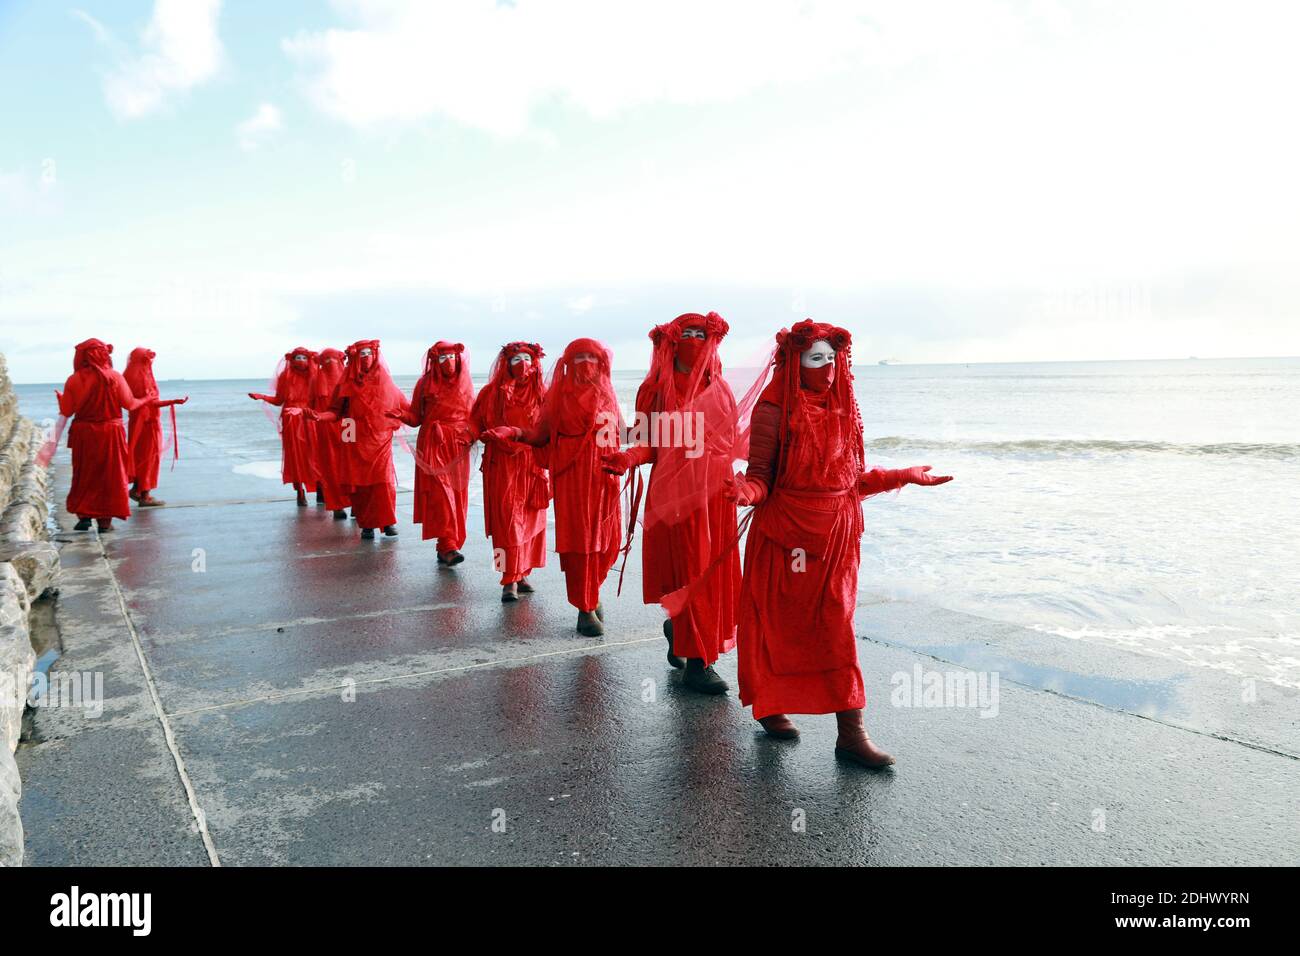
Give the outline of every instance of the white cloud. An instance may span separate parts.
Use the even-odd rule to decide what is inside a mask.
[[[272,135],[282,129],[281,111],[272,103],[261,103],[254,114],[237,126],[236,131],[241,149],[247,152],[255,150]]]
[[[152,15],[141,36],[138,51],[119,43],[103,25],[81,10],[73,13],[89,24],[100,42],[114,50],[116,64],[103,78],[104,95],[111,110],[121,119],[136,119],[156,112],[172,97],[182,94],[217,75],[223,59],[223,48],[216,28],[222,0],[155,0]]]
[[[299,65],[308,95],[322,111],[357,127],[415,123],[437,116],[506,136],[527,132],[535,109],[557,101],[602,119],[643,104],[662,102],[686,104],[729,100],[766,87],[803,83],[853,66],[899,67],[921,56],[944,56],[968,47],[996,45],[1018,35],[1026,21],[1001,0],[941,0],[921,6],[878,0],[791,3],[786,0],[666,0],[653,4],[576,0],[560,4],[529,0],[507,5],[493,0],[336,0],[335,5],[356,27],[301,33],[282,42],[283,50]]]

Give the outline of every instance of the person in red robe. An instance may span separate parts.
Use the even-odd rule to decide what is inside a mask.
[[[129,412],[145,406],[164,407],[179,401],[135,396],[122,374],[113,369],[111,359],[112,346],[92,338],[75,346],[74,372],[66,381],[62,392],[56,392],[60,416],[71,420],[67,442],[72,458],[71,486],[66,501],[67,511],[79,517],[74,530],[89,530],[94,519],[100,532],[112,531],[112,518],[129,519],[129,453],[121,414],[123,409]]]
[[[652,465],[646,492],[642,570],[644,604],[662,603],[673,612],[664,623],[670,665],[684,669],[683,684],[705,694],[724,694],[730,688],[711,666],[736,644],[736,610],[741,578],[735,499],[729,494],[737,439],[737,405],[731,389],[723,379],[717,348],[729,329],[724,318],[711,314],[686,313],[652,330],[653,354],[650,369],[636,396],[637,420],[630,433],[639,439],[625,451],[606,454],[605,465],[615,475],[647,463]]]
[[[346,520],[351,501],[343,486],[342,477],[344,451],[340,424],[336,421],[324,421],[317,418],[314,423],[316,434],[316,460],[318,471],[318,500],[332,511],[334,520]],[[327,347],[316,354],[316,369],[310,408],[317,413],[327,411],[335,390],[344,377],[344,352]]]
[[[547,512],[550,494],[544,449],[511,442],[486,441],[482,464],[485,531],[494,546],[494,566],[501,572],[502,602],[512,602],[534,590],[527,577],[533,569],[545,566]],[[500,427],[516,427],[526,431],[535,427],[541,416],[545,395],[540,362],[544,354],[539,344],[516,341],[503,346],[493,364],[487,384],[479,391],[471,411],[471,429],[476,436]]]
[[[621,535],[618,479],[603,467],[602,453],[619,448],[623,427],[610,375],[612,356],[609,350],[595,339],[583,338],[571,342],[552,371],[539,423],[530,428],[507,425],[494,427],[485,434],[492,441],[519,441],[548,450],[555,505],[556,545],[570,603],[578,609],[577,632],[585,636],[603,635],[603,613],[599,590],[619,554]]]
[[[396,536],[396,476],[392,451],[392,437],[407,409],[407,402],[380,358],[379,340],[360,340],[347,348],[344,378],[337,387],[326,412],[308,412],[315,421],[340,422],[343,450],[342,481],[351,498],[353,516],[361,529],[361,539],[375,539],[375,529],[382,529],[385,536]]]
[[[152,366],[156,353],[146,348],[136,348],[131,353],[123,376],[135,397],[150,400],[129,412],[128,423],[128,478],[131,483],[129,497],[142,507],[162,506],[166,503],[154,497],[150,494],[158,485],[162,448],[161,408],[185,403],[189,397],[158,405],[152,403],[160,397]],[[172,441],[174,450],[177,440],[174,410],[172,416]]]
[[[436,538],[437,562],[452,568],[465,560],[461,550],[466,538],[470,465],[468,451],[474,440],[469,421],[474,392],[463,344],[439,341],[427,350],[423,373],[413,390],[410,406],[394,416],[404,423],[419,428],[415,452],[416,468],[414,479],[414,521],[421,525],[422,540]]]
[[[275,394],[249,393],[251,399],[264,401],[281,409],[278,424],[282,446],[282,483],[293,485],[299,507],[307,507],[306,489],[316,484],[317,472],[315,431],[306,412],[310,410],[313,397],[315,366],[314,353],[302,346],[287,353],[275,380]]]
[[[837,714],[836,755],[870,768],[894,764],[894,758],[871,740],[863,723],[865,696],[853,629],[863,518],[860,502],[866,497],[910,484],[938,485],[952,478],[929,475],[929,467],[866,470],[862,422],[853,389],[849,332],[807,319],[778,334],[772,377],[753,412],[747,471],[733,485],[739,505],[755,505],[746,546],[739,612],[739,678],[741,699],[770,736],[794,738],[799,732],[787,714]]]

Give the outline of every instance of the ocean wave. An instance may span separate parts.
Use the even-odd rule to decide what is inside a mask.
[[[936,449],[988,454],[1036,454],[1059,455],[1127,454],[1142,453],[1286,460],[1300,458],[1300,444],[1286,443],[1252,443],[1236,442],[1201,444],[1135,440],[1073,439],[1034,439],[987,441],[962,441],[899,436],[885,436],[867,441],[868,449],[879,451],[910,449]]]

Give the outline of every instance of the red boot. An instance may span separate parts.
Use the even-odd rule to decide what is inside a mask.
[[[872,742],[865,729],[862,709],[855,709],[837,712],[838,735],[835,748],[836,755],[868,768],[880,768],[895,764],[895,758]]]
[[[786,714],[775,714],[759,719],[760,724],[768,735],[778,739],[795,739],[799,737],[799,730]]]

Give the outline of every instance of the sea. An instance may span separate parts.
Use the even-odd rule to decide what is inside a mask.
[[[860,366],[854,369],[870,464],[891,467],[927,464],[956,480],[938,487],[910,487],[866,501],[859,602],[924,602],[1084,643],[1111,645],[1291,687],[1300,687],[1300,358],[1243,359]],[[279,494],[279,449],[275,425],[245,393],[267,389],[264,379],[160,382],[162,392],[188,394],[191,402],[179,410],[181,441],[199,441],[230,456],[233,470],[265,478],[269,495]],[[55,413],[52,385],[16,385],[23,414],[49,425]],[[642,373],[615,373],[620,399],[629,407]],[[411,457],[398,449],[399,482],[409,488],[413,473]],[[409,395],[415,377],[395,377]],[[474,480],[472,506],[482,493]]]

